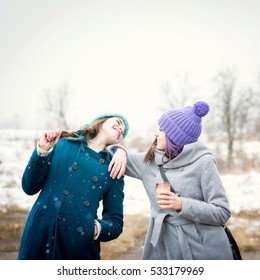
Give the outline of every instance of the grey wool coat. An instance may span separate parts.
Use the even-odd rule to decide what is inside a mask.
[[[175,260],[204,260],[233,259],[230,244],[225,232],[221,225],[226,223],[231,215],[227,198],[216,165],[214,157],[204,144],[198,141],[191,144],[185,145],[183,151],[177,157],[165,164],[163,164],[163,152],[156,150],[155,155],[155,160],[144,163],[144,153],[128,154],[127,168],[126,175],[142,180],[151,204],[151,219],[146,238],[142,259]],[[178,211],[160,208],[156,199],[156,183],[162,183],[163,181],[159,171],[158,165],[163,165],[166,175],[171,184],[182,199],[182,210]]]

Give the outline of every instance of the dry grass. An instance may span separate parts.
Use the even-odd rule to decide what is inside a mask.
[[[129,253],[129,251],[133,249],[143,243],[146,233],[148,225],[148,218],[140,215],[127,215],[124,222],[125,224],[123,233],[116,239],[110,242],[102,243],[101,252],[101,256],[103,260],[114,259],[120,259],[125,255]]]
[[[16,251],[19,249],[20,241],[22,233],[27,216],[27,211],[25,211],[14,206],[10,207],[3,212],[0,212],[0,252],[7,251]]]
[[[260,213],[257,211],[253,212],[241,212],[238,214],[233,214],[228,225],[231,229],[232,233],[236,240],[239,246],[240,250],[245,252],[252,251],[260,251]]]

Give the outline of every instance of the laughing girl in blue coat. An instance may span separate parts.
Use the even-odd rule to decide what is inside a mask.
[[[123,201],[124,195],[123,191],[124,183],[123,179],[111,179],[108,169],[111,158],[106,149],[108,145],[120,143],[128,132],[128,121],[120,114],[107,114],[96,118],[90,125],[84,126],[81,130],[71,133],[67,133],[58,129],[44,132],[31,157],[23,175],[22,186],[25,193],[29,195],[40,193],[29,214],[23,233],[18,259],[65,259],[69,260],[78,259],[87,259],[95,260],[100,259],[100,242],[105,242],[116,238],[121,234],[123,227]],[[98,219],[97,212],[101,200],[103,202],[102,219]]]

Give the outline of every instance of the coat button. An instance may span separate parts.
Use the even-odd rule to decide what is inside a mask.
[[[98,178],[99,177],[95,176],[91,179],[95,182],[99,181],[98,180]]]
[[[105,161],[102,157],[99,161],[102,165]]]
[[[33,161],[32,166],[34,168],[36,168],[38,165],[38,161]]]
[[[68,190],[64,190],[63,194],[66,196],[70,193],[69,192]]]
[[[75,162],[72,166],[73,171],[74,170],[77,170],[78,168],[77,162],[76,164]]]
[[[63,219],[62,215],[58,215],[57,219],[59,220],[57,221],[62,221]]]
[[[78,227],[77,230],[79,233],[83,232],[83,227]]]
[[[90,206],[90,202],[88,201],[84,201],[84,205],[87,207]]]

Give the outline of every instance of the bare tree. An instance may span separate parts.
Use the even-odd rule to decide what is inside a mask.
[[[260,70],[259,72],[256,83],[256,87],[253,89],[251,89],[252,93],[251,95],[253,107],[253,109],[250,116],[254,121],[253,121],[251,129],[252,129],[251,133],[259,139],[260,133]]]
[[[251,113],[254,109],[256,104],[254,100],[255,100],[254,95],[252,88],[243,88],[245,89],[241,89],[238,93],[238,98],[236,106],[234,109],[234,117],[236,121],[236,128],[237,126],[236,135],[238,140],[239,140],[241,148],[243,143],[245,136],[251,134],[250,129],[250,124],[254,121],[252,117],[253,117]]]
[[[47,116],[47,123],[48,127],[51,123],[51,127],[60,127],[67,130],[68,128],[68,123],[67,118],[69,99],[69,89],[67,84],[65,83],[55,90],[49,89],[51,88],[43,89],[43,98],[44,110]]]
[[[223,130],[218,129],[217,134],[225,133],[227,140],[227,156],[228,164],[232,166],[233,165],[234,143],[235,140],[238,140],[242,143],[245,134],[248,128],[249,119],[250,113],[254,106],[252,96],[252,92],[251,88],[247,88],[238,90],[237,87],[237,78],[235,72],[229,68],[222,71],[216,76],[215,80],[217,84],[217,88],[216,97],[217,97],[216,108],[218,109],[218,113],[217,118],[222,129]]]

